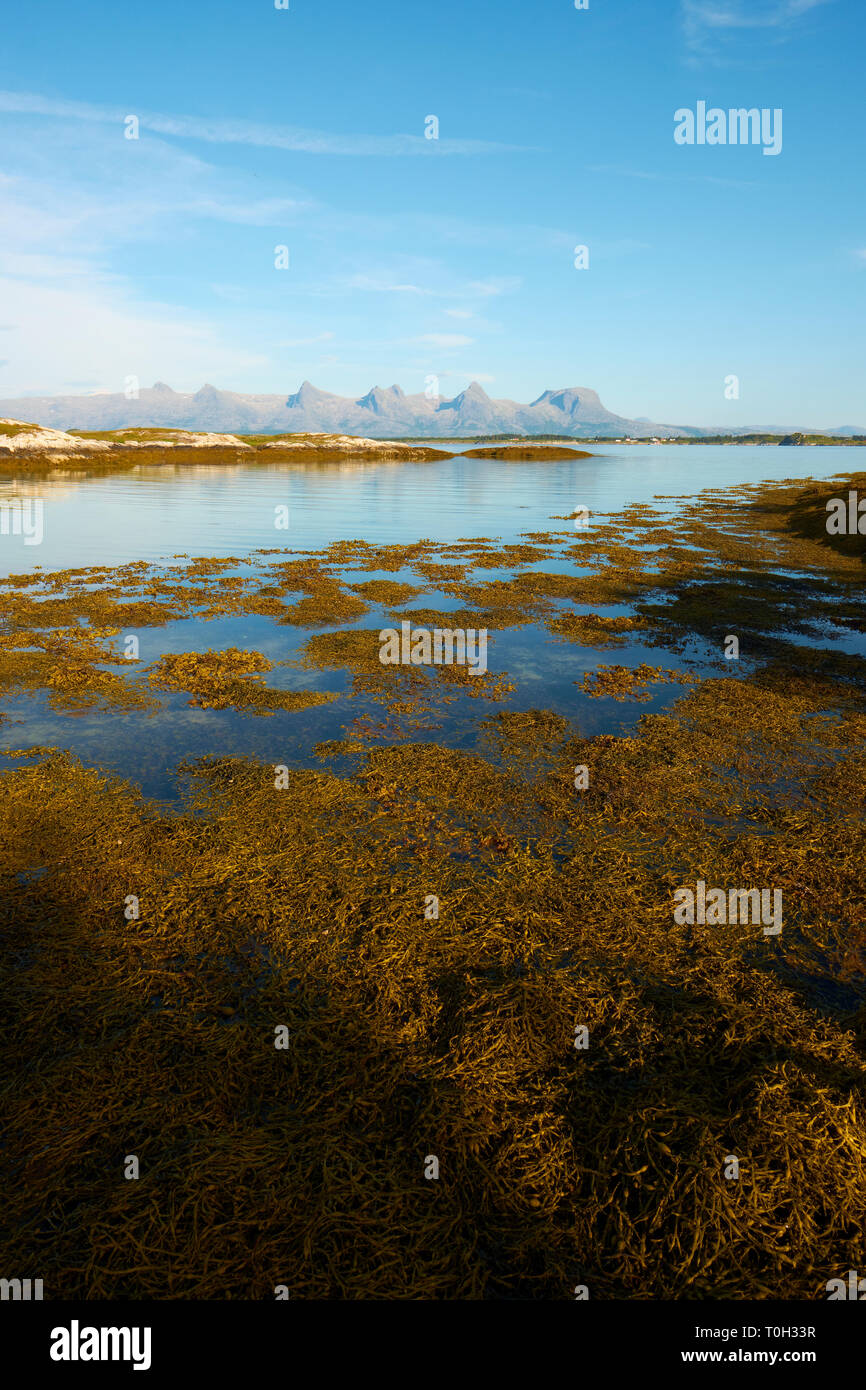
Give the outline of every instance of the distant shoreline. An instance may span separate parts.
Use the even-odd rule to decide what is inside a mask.
[[[714,444],[788,446],[866,445],[866,436],[840,436],[804,433],[785,434],[753,433],[742,435],[731,434],[707,436],[583,436],[561,435],[517,436],[483,435],[460,437],[424,437],[426,442],[436,446],[452,444],[500,444],[538,446],[550,444],[567,444],[573,447],[585,445],[651,445],[655,444],[696,445]],[[410,443],[420,442],[420,436],[401,436],[401,442]]]
[[[352,462],[428,463],[456,457],[524,462],[585,459],[595,456],[582,445],[649,446],[676,444],[721,444],[733,446],[846,446],[866,444],[866,436],[841,436],[800,433],[781,435],[761,433],[694,437],[653,435],[581,438],[570,435],[427,437],[381,438],[323,433],[233,434],[152,427],[129,428],[113,431],[63,431],[9,418],[0,420],[0,472],[7,474],[24,464],[48,467],[61,463],[77,468],[108,470],[134,466],[189,462],[214,464],[273,463],[342,464]]]

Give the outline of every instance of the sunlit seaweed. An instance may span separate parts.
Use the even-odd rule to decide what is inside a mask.
[[[273,670],[273,663],[259,653],[230,648],[221,652],[189,653],[165,655],[147,669],[147,677],[151,686],[158,689],[190,693],[189,704],[203,708],[247,710],[259,714],[272,714],[276,709],[296,710],[326,703],[335,697],[327,692],[280,690],[261,684],[261,673]]]
[[[600,665],[595,672],[587,674],[580,683],[581,689],[594,698],[606,697],[621,700],[632,698],[641,701],[648,701],[650,696],[645,687],[655,683],[672,682],[688,683],[698,678],[688,674],[641,663],[637,668],[631,668],[620,665]]]
[[[742,633],[744,656],[718,676],[698,680],[689,669],[596,667],[585,674],[598,687],[641,693],[661,676],[690,683],[678,699],[625,736],[584,737],[572,719],[546,709],[480,709],[475,751],[405,740],[370,748],[371,732],[318,746],[322,767],[290,771],[242,758],[205,759],[182,769],[182,800],[174,809],[63,752],[13,749],[0,779],[0,1027],[5,1060],[4,1268],[40,1271],[49,1298],[269,1298],[287,1283],[292,1298],[567,1299],[585,1282],[593,1298],[787,1298],[823,1297],[826,1281],[856,1265],[866,1216],[866,683],[863,659],[802,644],[803,630],[858,623],[862,558],[824,543],[805,483],[707,497],[663,525],[651,509],[629,509],[630,536],[539,537],[536,550],[555,545],[598,574],[502,579],[500,588],[465,579],[496,542],[466,542],[458,574],[427,573],[455,547],[334,547],[219,587],[220,568],[198,565],[188,610],[178,575],[152,577],[186,611],[234,612],[289,591],[329,596],[341,581],[321,565],[392,571],[405,568],[515,622],[539,618],[560,641],[618,637],[632,619],[643,643],[722,645],[726,632]],[[28,586],[8,581],[2,593],[0,667],[30,655],[29,689],[44,683],[65,659],[95,669],[111,662],[97,602],[80,585],[41,577],[33,587],[57,591],[40,630]],[[404,714],[430,723],[471,677],[464,668],[383,668],[377,629],[318,632],[306,638],[299,662],[316,671],[346,671],[353,690],[381,702],[386,726]],[[260,677],[272,664],[256,651],[165,655],[148,670],[160,688],[184,692],[218,711],[232,695],[271,702]],[[672,915],[673,891],[694,882],[779,888],[786,908],[781,936],[751,926],[678,926]],[[103,575],[114,604],[139,602],[145,569]],[[635,606],[625,621],[557,605],[621,603],[627,589]],[[364,602],[400,603],[393,590],[363,591]],[[127,1154],[139,1155],[142,1177],[123,1180]],[[439,1158],[438,1182],[424,1181],[427,1156]],[[726,1161],[738,1155],[740,1180],[726,1181]],[[74,612],[94,629],[72,638]],[[289,1030],[286,1050],[277,1050],[275,1028]]]

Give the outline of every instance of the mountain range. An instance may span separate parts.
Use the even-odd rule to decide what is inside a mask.
[[[547,390],[529,404],[490,397],[476,381],[450,400],[421,393],[408,395],[397,385],[386,388],[375,386],[358,400],[326,392],[306,381],[291,396],[235,393],[207,384],[194,393],[178,393],[161,381],[130,399],[124,392],[61,396],[28,396],[0,401],[0,416],[65,430],[97,431],[150,426],[248,434],[319,432],[362,435],[377,438],[421,437],[426,438],[485,435],[603,437],[638,436],[700,437],[718,433],[748,433],[753,428],[722,426],[713,429],[653,423],[645,418],[628,418],[607,410],[594,390],[581,387]],[[782,434],[804,426],[764,426],[765,430]],[[846,435],[866,432],[852,425],[831,431]]]

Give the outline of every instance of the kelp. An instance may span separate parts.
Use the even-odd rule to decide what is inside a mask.
[[[231,708],[263,715],[272,714],[276,709],[289,710],[303,709],[329,702],[335,697],[327,692],[274,689],[263,684],[261,673],[272,670],[274,664],[260,653],[230,648],[220,652],[188,653],[165,655],[146,669],[149,684],[156,689],[190,693],[189,705],[216,710]]]
[[[595,672],[587,674],[580,683],[581,689],[593,698],[609,697],[618,700],[633,698],[639,701],[647,701],[650,697],[645,688],[652,684],[670,682],[686,683],[698,679],[693,675],[642,663],[636,669],[618,665],[600,665]]]
[[[431,723],[471,675],[464,668],[382,667],[376,627],[310,633],[300,650],[300,669],[343,671],[399,730],[385,747],[354,733],[319,745],[308,769],[231,756],[202,759],[180,768],[180,802],[166,807],[57,748],[10,749],[0,783],[0,1030],[4,1046],[2,1265],[42,1276],[46,1297],[268,1299],[284,1284],[293,1298],[570,1300],[581,1283],[594,1299],[814,1299],[858,1261],[866,1209],[866,689],[862,657],[800,642],[803,627],[858,621],[862,558],[802,532],[803,482],[707,496],[659,526],[656,512],[629,509],[629,536],[543,537],[526,549],[559,547],[598,572],[506,584],[495,605],[584,647],[629,631],[615,615],[569,612],[578,587],[597,579],[601,606],[627,582],[642,643],[718,646],[717,673],[647,665],[589,668],[590,693],[643,693],[662,676],[687,687],[624,735],[589,736],[561,712],[479,706],[474,748],[406,739],[403,717]],[[290,585],[343,584],[335,569],[395,571],[451,563],[455,547],[378,547],[356,542],[274,566],[264,555],[229,589],[199,565],[193,586],[209,607]],[[160,657],[144,679],[220,710],[234,695],[258,701],[269,660],[237,649]],[[783,931],[768,937],[754,922],[716,926],[674,918],[676,889],[699,883],[782,892]],[[6,583],[1,660],[17,656],[38,627],[11,621],[29,586]],[[421,577],[457,587],[496,550],[489,538],[465,543],[460,574]],[[148,571],[103,576],[117,602],[132,602]],[[64,649],[96,667],[109,645],[95,633]],[[35,591],[93,601],[77,582],[37,579]],[[46,631],[71,644],[69,608]],[[741,633],[740,661],[720,655],[727,633]],[[172,603],[184,604],[177,573],[168,577]],[[130,1154],[140,1161],[138,1180],[124,1179]],[[56,669],[48,644],[30,654]],[[362,601],[399,603],[391,589]]]

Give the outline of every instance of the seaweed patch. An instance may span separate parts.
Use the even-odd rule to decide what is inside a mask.
[[[7,748],[0,780],[0,1023],[9,1085],[4,1089],[6,1266],[35,1269],[67,1298],[271,1298],[277,1268],[299,1298],[561,1299],[580,1281],[599,1298],[815,1298],[829,1269],[843,1269],[866,1216],[866,911],[862,890],[866,801],[866,685],[862,658],[804,635],[852,630],[861,617],[862,552],[829,544],[811,522],[821,493],[803,481],[698,498],[672,519],[634,510],[620,529],[604,524],[499,548],[495,538],[387,547],[342,542],[321,552],[9,578],[0,585],[0,671],[11,714],[21,690],[60,701],[112,700],[116,684],[158,704],[179,697],[217,720],[324,705],[347,712],[343,735],[315,742],[304,765],[268,758],[220,754],[181,763],[175,803],[150,801],[131,783],[4,724]],[[490,670],[379,662],[382,607],[409,598],[402,584],[480,606],[428,614],[497,613]],[[553,651],[584,663],[568,710],[546,708],[496,653],[533,623]],[[246,622],[250,607],[278,635],[283,601],[297,592],[316,600],[320,622],[280,661],[251,647],[205,647],[207,622]],[[123,617],[147,612],[154,642],[177,621],[198,623],[203,650],[166,651],[146,664],[122,656]],[[640,700],[659,691],[667,703],[610,733],[581,727],[602,696]],[[663,649],[668,665],[594,663],[594,649],[626,638]],[[311,683],[343,681],[342,690],[282,690],[264,681],[281,666]],[[526,571],[553,551],[573,568],[560,574]],[[364,628],[341,604],[348,592],[372,610]],[[463,744],[446,745],[440,731],[457,707]],[[368,571],[411,572],[413,580],[357,580]],[[410,622],[443,627],[419,608]]]

